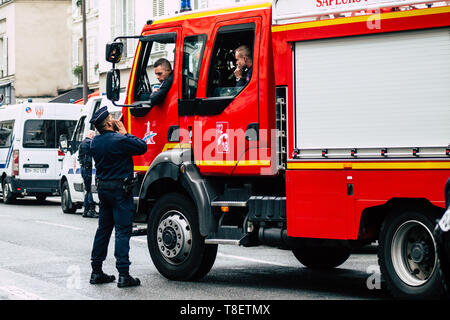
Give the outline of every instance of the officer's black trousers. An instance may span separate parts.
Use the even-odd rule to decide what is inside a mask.
[[[84,211],[86,212],[90,209],[92,209],[94,203],[91,189],[92,179],[92,168],[87,168],[82,166],[81,169],[81,175],[83,179],[85,192],[86,191],[84,199]]]
[[[113,228],[115,228],[115,250],[114,254],[116,259],[116,267],[120,275],[127,275],[129,271],[129,265],[131,264],[129,260],[129,242],[131,237],[133,213],[135,208],[132,195],[128,195],[120,188],[113,190],[98,189],[99,202],[99,217],[98,228],[95,236],[91,258],[91,264],[94,272],[100,272],[102,269],[102,262],[106,259],[108,246],[110,238]]]

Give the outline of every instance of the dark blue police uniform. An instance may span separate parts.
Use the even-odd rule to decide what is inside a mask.
[[[92,192],[91,188],[92,182],[92,158],[90,154],[90,146],[92,139],[87,136],[81,143],[78,152],[78,160],[80,164],[80,168],[81,174],[84,184],[84,188],[86,192],[84,199],[84,208],[83,217],[96,217],[95,209],[95,204],[93,200]]]
[[[135,209],[132,194],[125,191],[123,187],[125,179],[133,177],[133,163],[132,156],[144,154],[147,149],[146,143],[141,139],[129,134],[123,134],[112,131],[104,131],[92,140],[90,150],[91,154],[95,161],[97,185],[99,201],[99,222],[94,241],[91,257],[91,263],[94,274],[103,274],[102,263],[106,258],[109,241],[113,228],[115,228],[115,249],[116,267],[119,272],[119,287],[121,277],[129,277],[129,268],[130,264],[129,257],[129,242],[132,231],[132,220]],[[109,114],[105,106],[94,114],[91,120],[95,125],[103,122]],[[111,281],[95,282],[102,283]]]
[[[243,72],[243,76],[241,77],[239,81],[237,81],[236,86],[237,87],[244,86],[248,84],[251,79],[252,73],[252,67],[250,67]]]

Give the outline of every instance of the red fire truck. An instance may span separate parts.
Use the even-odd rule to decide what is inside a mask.
[[[136,38],[138,43],[128,83],[126,104],[122,105],[124,123],[129,132],[148,141],[148,153],[134,158],[135,170],[140,182],[136,221],[146,222],[149,253],[156,267],[163,276],[176,280],[196,280],[206,275],[215,261],[218,244],[234,244],[248,247],[266,245],[291,250],[300,263],[312,269],[334,268],[345,262],[354,249],[378,241],[379,264],[387,288],[394,296],[404,298],[427,298],[440,296],[442,289],[432,230],[444,210],[444,185],[450,173],[450,3],[440,1],[395,1],[379,0],[353,1],[313,0],[305,1],[280,0],[272,2],[243,2],[235,6],[207,11],[190,11],[148,22]],[[163,104],[151,106],[145,97],[152,87],[153,62],[163,56],[170,60],[173,70],[173,84]],[[114,65],[107,77],[107,95],[114,101],[120,89],[120,73],[116,68],[123,45],[130,37],[120,37],[107,46],[106,57]],[[235,50],[243,44],[250,49],[251,77],[246,84],[237,87],[234,72],[236,67]]]

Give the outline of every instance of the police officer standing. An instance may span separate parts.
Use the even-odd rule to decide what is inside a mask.
[[[87,217],[94,218],[99,217],[95,211],[95,204],[93,200],[92,192],[91,188],[92,182],[92,157],[90,154],[90,145],[92,140],[95,135],[94,131],[90,130],[87,134],[85,139],[81,143],[78,152],[78,160],[80,164],[81,170],[81,175],[83,179],[85,192],[86,191],[84,199],[84,211],[82,217]]]
[[[147,149],[146,143],[141,139],[127,133],[122,123],[113,119],[105,106],[95,112],[90,122],[94,124],[100,134],[93,139],[91,145],[91,154],[95,160],[97,185],[99,200],[99,221],[93,245],[91,257],[92,274],[90,280],[91,284],[109,283],[115,280],[115,276],[102,273],[102,263],[106,258],[109,241],[113,228],[115,229],[115,249],[116,267],[119,273],[118,287],[128,287],[140,285],[140,280],[129,275],[129,248],[129,243],[132,230],[132,217],[135,209],[132,194],[127,189],[127,181],[133,177],[133,163],[132,156],[144,154]]]

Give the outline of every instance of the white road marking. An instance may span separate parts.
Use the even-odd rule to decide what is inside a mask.
[[[226,258],[230,258],[244,261],[251,262],[259,263],[263,264],[267,264],[276,266],[287,267],[293,267],[290,265],[279,263],[273,262],[257,259],[250,258],[246,257],[239,256],[226,254],[218,252],[217,255],[218,256]]]
[[[76,227],[67,225],[53,223],[45,221],[37,220],[34,222],[38,223],[48,225],[60,227],[73,230],[81,231],[84,229]]]
[[[8,298],[23,300],[44,300],[43,298],[35,294],[15,286],[2,286],[4,287],[0,287],[0,291],[1,291],[5,292],[8,296]]]

